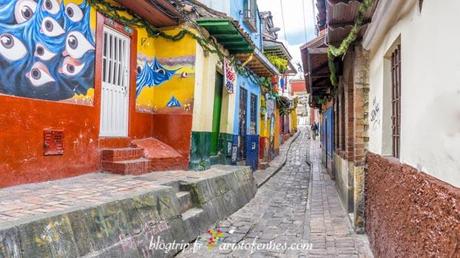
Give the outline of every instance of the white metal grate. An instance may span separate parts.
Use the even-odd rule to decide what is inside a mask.
[[[106,26],[105,25],[103,40],[103,58],[102,81],[101,112],[101,117],[100,136],[128,136],[129,93],[129,77],[130,45],[130,38]]]

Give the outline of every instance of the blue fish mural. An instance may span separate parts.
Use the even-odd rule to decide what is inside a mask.
[[[145,62],[144,68],[138,67],[138,71],[136,81],[136,96],[139,96],[143,88],[148,87],[152,87],[160,85],[166,81],[170,80],[171,78],[179,69],[173,70],[169,70],[165,68],[159,63],[157,59],[155,59],[151,62]]]
[[[0,0],[0,93],[10,95],[57,101],[69,99],[77,94],[86,95],[89,88],[93,88],[94,72],[94,41],[90,26],[90,5],[85,1],[79,5],[72,3],[65,5],[62,1],[54,0]]]
[[[167,107],[181,107],[181,105],[179,101],[173,96],[168,102],[167,105]]]

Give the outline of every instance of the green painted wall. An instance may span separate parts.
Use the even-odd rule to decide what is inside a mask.
[[[232,164],[231,156],[232,152],[232,147],[237,144],[235,142],[236,136],[231,134],[223,133],[218,134],[217,152],[216,156],[211,154],[211,146],[212,132],[192,132],[191,151],[190,162],[189,167],[193,170],[203,170],[208,169],[211,165],[218,164]]]

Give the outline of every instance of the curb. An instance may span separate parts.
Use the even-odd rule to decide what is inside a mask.
[[[294,141],[296,141],[301,132],[299,130],[293,137],[289,144],[289,145],[284,155],[284,159],[282,163],[266,178],[261,182],[257,184],[257,188],[259,188],[264,185],[264,184],[281,170],[285,165],[287,161],[287,156],[289,152]]]

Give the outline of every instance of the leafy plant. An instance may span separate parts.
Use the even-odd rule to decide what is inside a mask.
[[[285,59],[278,56],[269,54],[265,54],[269,61],[277,68],[280,73],[283,73],[287,71],[288,69],[288,60]]]

